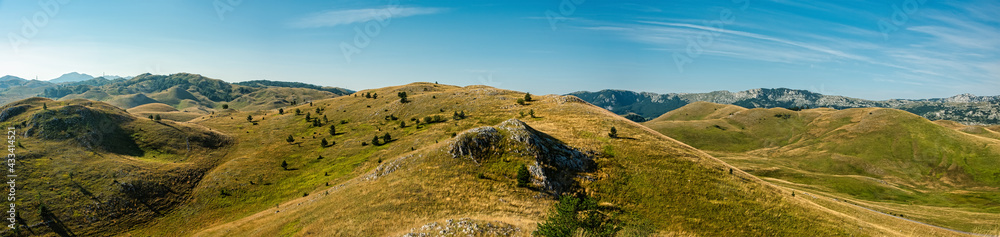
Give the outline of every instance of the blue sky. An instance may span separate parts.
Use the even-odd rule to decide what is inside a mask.
[[[722,0],[686,1],[604,1],[594,0],[508,1],[290,1],[228,0],[72,1],[66,0],[0,1],[0,32],[8,39],[0,44],[0,73],[29,78],[50,79],[71,71],[97,75],[169,74],[186,71],[232,82],[261,79],[304,82],[359,90],[428,80],[457,85],[481,84],[542,94],[562,94],[581,90],[622,89],[663,93],[783,87],[870,99],[946,97],[962,93],[1000,95],[1000,2],[990,0],[972,1],[902,0],[875,1]]]

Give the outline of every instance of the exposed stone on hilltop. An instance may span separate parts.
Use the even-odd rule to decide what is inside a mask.
[[[449,145],[448,151],[455,158],[467,157],[479,163],[507,154],[513,154],[527,156],[534,158],[534,162],[528,164],[529,171],[533,177],[533,183],[546,189],[558,193],[572,184],[571,180],[573,173],[586,171],[593,163],[591,157],[576,149],[568,146],[554,138],[532,128],[520,120],[510,119],[495,126],[487,126],[470,129],[458,135]]]

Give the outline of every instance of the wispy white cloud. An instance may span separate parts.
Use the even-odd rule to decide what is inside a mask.
[[[295,28],[310,28],[331,27],[381,19],[398,18],[421,15],[427,15],[441,13],[448,10],[445,8],[409,7],[389,7],[385,8],[374,8],[346,10],[332,10],[316,13],[293,21],[289,25]]]

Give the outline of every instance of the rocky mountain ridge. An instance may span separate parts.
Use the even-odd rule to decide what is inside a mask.
[[[808,91],[783,88],[769,89],[760,88],[735,92],[725,91],[716,91],[705,93],[674,93],[662,94],[621,90],[603,90],[596,92],[576,92],[569,94],[621,115],[636,113],[647,119],[655,118],[665,113],[684,106],[693,102],[702,101],[723,104],[730,104],[748,108],[812,108],[827,107],[837,109],[877,107],[901,109],[932,120],[951,120],[967,124],[1000,124],[1000,96],[978,96],[970,94],[963,94],[945,98],[921,99],[894,99],[878,101],[831,95],[825,95]]]

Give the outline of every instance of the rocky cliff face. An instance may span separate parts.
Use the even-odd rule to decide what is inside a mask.
[[[693,102],[702,101],[723,104],[730,104],[748,108],[806,107],[813,108],[826,107],[838,109],[873,107],[879,107],[901,109],[922,116],[931,120],[952,120],[967,124],[1000,124],[1000,96],[979,96],[965,94],[944,98],[913,100],[899,99],[876,101],[831,95],[824,95],[803,90],[778,88],[776,89],[753,89],[739,92],[719,91],[704,93],[676,93],[662,94],[616,90],[604,90],[596,92],[576,92],[571,94],[591,103],[619,114],[636,113],[648,119],[655,118],[665,113]]]

